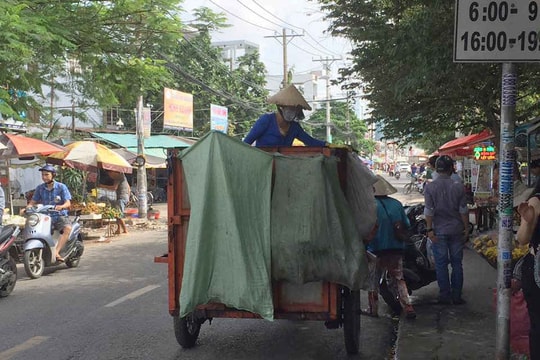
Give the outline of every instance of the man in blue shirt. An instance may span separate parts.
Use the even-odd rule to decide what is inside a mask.
[[[39,169],[42,177],[43,183],[37,186],[28,207],[38,204],[47,205],[53,205],[59,213],[52,216],[52,226],[57,230],[62,232],[56,248],[56,259],[59,263],[65,261],[59,253],[67,241],[72,227],[68,215],[68,210],[71,205],[71,195],[66,185],[54,180],[56,173],[56,169],[51,165],[47,164]]]
[[[277,112],[267,113],[261,116],[256,122],[243,141],[249,144],[256,142],[256,147],[273,146],[292,146],[294,139],[300,140],[307,146],[323,147],[327,145],[326,142],[315,139],[305,132],[298,122],[304,118],[303,110],[311,110],[311,108],[301,94],[292,83],[268,99],[268,103],[277,105]]]

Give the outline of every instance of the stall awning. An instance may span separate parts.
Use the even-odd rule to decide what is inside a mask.
[[[144,139],[145,154],[155,156],[164,159],[166,158],[167,148],[185,148],[194,144],[195,140],[188,139],[183,137],[168,135],[154,135]],[[132,152],[137,152],[137,136],[134,134],[124,134],[95,132],[90,135],[106,142],[125,148]]]
[[[466,136],[456,139],[450,141],[442,145],[438,150],[440,155],[445,155],[451,154],[464,155],[468,154],[472,152],[471,146],[488,140],[494,138],[494,135],[490,131],[486,129],[479,133]]]

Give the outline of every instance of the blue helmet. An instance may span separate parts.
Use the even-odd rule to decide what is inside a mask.
[[[56,170],[55,167],[49,164],[47,164],[38,170],[41,172],[43,171],[50,172],[54,175],[56,174]]]

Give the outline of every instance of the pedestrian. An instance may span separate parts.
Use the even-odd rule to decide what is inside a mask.
[[[530,359],[535,360],[540,359],[540,221],[538,221],[540,214],[540,193],[534,193],[530,199],[526,202],[521,203],[518,207],[518,211],[521,217],[521,222],[517,234],[517,240],[522,245],[529,245],[529,252],[524,258],[521,267],[521,287],[526,301],[530,323],[529,338],[529,343]]]
[[[370,274],[371,283],[369,293],[368,291],[369,309],[364,312],[374,317],[378,315],[378,286],[381,275],[384,270],[388,271],[392,284],[396,285],[400,304],[408,319],[412,319],[416,317],[416,313],[409,298],[407,286],[403,276],[403,255],[405,247],[405,243],[397,238],[394,229],[395,222],[400,222],[408,228],[410,228],[410,224],[401,202],[388,196],[397,192],[395,188],[380,175],[377,175],[378,181],[373,185],[374,193],[377,205],[377,226],[375,235],[367,246],[367,250],[376,255],[375,275]]]
[[[303,142],[307,146],[314,146],[323,147],[327,145],[326,142],[315,139],[306,133],[298,122],[304,118],[303,110],[312,110],[302,95],[292,83],[268,99],[268,103],[277,105],[277,111],[263,114],[255,123],[250,131],[243,141],[249,144],[256,142],[256,147],[275,146],[292,146],[294,140],[297,139]]]
[[[466,303],[462,296],[463,282],[463,269],[462,264],[464,243],[468,239],[469,231],[468,211],[464,187],[462,183],[452,180],[451,176],[454,170],[454,162],[448,155],[442,155],[436,161],[437,178],[428,184],[425,189],[425,205],[424,214],[426,219],[427,235],[433,244],[437,280],[439,288],[439,303],[460,305]],[[449,264],[452,268],[451,277],[449,273]]]

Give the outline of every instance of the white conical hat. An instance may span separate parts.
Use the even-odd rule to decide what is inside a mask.
[[[374,194],[376,196],[384,196],[393,194],[397,192],[397,189],[392,185],[385,179],[380,175],[376,175],[378,181],[373,184]]]
[[[313,110],[298,90],[292,83],[286,87],[267,99],[269,104],[274,104],[284,106],[300,106],[306,110]]]

